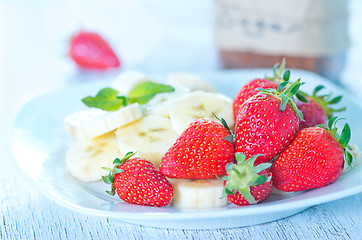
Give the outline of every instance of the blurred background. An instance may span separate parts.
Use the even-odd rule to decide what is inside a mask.
[[[362,4],[361,0],[307,1],[290,1],[280,0],[268,1],[216,0],[200,0],[196,1],[186,0],[165,1],[157,0],[64,0],[0,0],[0,106],[1,114],[15,115],[24,103],[35,96],[72,84],[80,84],[87,81],[97,81],[113,78],[123,71],[134,70],[149,73],[180,71],[198,72],[219,70],[225,68],[271,67],[276,60],[281,61],[280,56],[290,56],[287,68],[303,68],[318,72],[346,88],[362,99],[362,79],[360,71],[362,64]],[[80,29],[94,31],[102,35],[111,45],[123,63],[121,68],[109,71],[85,71],[78,68],[67,56],[70,37]],[[281,43],[280,38],[288,39]],[[308,37],[305,31],[313,35]]]

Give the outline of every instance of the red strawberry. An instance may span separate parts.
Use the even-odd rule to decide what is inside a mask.
[[[259,79],[259,78],[251,81],[244,85],[240,90],[236,96],[233,101],[233,108],[234,120],[236,120],[236,117],[239,110],[242,104],[251,97],[255,95],[260,92],[258,88],[269,89],[267,88],[277,89],[278,85],[278,84],[268,79]]]
[[[321,124],[325,124],[328,122],[328,118],[331,118],[333,113],[336,112],[344,111],[346,108],[334,109],[329,106],[330,105],[335,104],[341,101],[342,96],[338,96],[330,100],[331,94],[325,95],[316,95],[320,90],[324,88],[324,86],[320,85],[314,89],[312,96],[308,96],[307,94],[304,94],[305,98],[306,98],[307,102],[302,99],[295,102],[298,108],[303,114],[304,120],[300,122],[300,129],[315,126]]]
[[[339,137],[335,124],[337,117],[332,117],[328,123],[328,128],[314,127],[306,128],[301,130],[286,149],[275,161],[271,169],[273,176],[274,186],[280,190],[289,192],[292,191],[301,191],[325,186],[337,180],[342,173],[344,166],[345,158],[347,164],[351,165],[353,160],[353,156],[348,150],[348,144],[351,134],[348,124],[345,125]]]
[[[301,85],[298,80],[284,88],[289,82],[284,82],[280,84],[277,90],[268,90],[254,96],[247,100],[240,108],[237,118],[235,132],[235,140],[236,152],[241,152],[245,154],[247,158],[257,154],[264,154],[257,159],[256,163],[267,162],[279,155],[283,151],[293,138],[297,131],[299,126],[299,119],[303,117],[291,98],[298,90]]]
[[[241,153],[236,153],[237,164],[228,164],[226,168],[227,170],[227,175],[221,179],[224,180],[224,189],[223,196],[227,195],[227,198],[233,203],[240,206],[255,204],[264,200],[268,198],[271,193],[272,189],[271,173],[268,169],[271,165],[271,163],[265,163],[254,166],[255,160],[261,155],[255,155],[246,160],[245,159],[245,155]]]
[[[159,167],[161,172],[166,176],[171,178],[200,179],[214,178],[215,176],[219,176],[225,173],[225,168],[226,164],[232,162],[234,158],[235,151],[233,143],[230,139],[231,132],[227,127],[208,119],[202,118],[192,122],[186,130],[181,135],[174,144],[167,152],[162,159]]]
[[[84,68],[97,69],[101,69],[99,70],[110,68],[116,68],[120,66],[120,62],[117,56],[110,46],[99,34],[85,31],[81,31],[71,37],[69,53],[70,57],[74,60],[77,65]]]
[[[112,185],[112,190],[106,192],[112,195],[116,192],[121,199],[129,203],[141,205],[161,207],[169,204],[173,196],[173,189],[171,184],[155,167],[152,163],[141,158],[135,158],[129,159],[135,154],[130,152],[121,160],[117,158],[113,163],[115,167],[113,169],[103,168],[110,171],[109,175],[107,177],[103,177],[104,182]]]
[[[260,92],[259,88],[266,89],[277,89],[279,83],[290,80],[289,79],[290,73],[289,69],[288,71],[285,71],[284,75],[283,72],[285,67],[285,60],[284,58],[279,69],[278,67],[277,69],[278,64],[274,65],[273,71],[274,73],[274,77],[260,78],[259,78],[252,80],[243,86],[237,94],[233,101],[233,108],[234,120],[236,120],[237,115],[238,111],[243,103],[251,97],[255,95]],[[283,73],[283,77],[282,76]]]

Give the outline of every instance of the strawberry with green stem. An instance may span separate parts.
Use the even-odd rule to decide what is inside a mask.
[[[221,175],[225,173],[225,168],[226,164],[233,162],[235,151],[232,134],[224,119],[221,124],[209,119],[202,118],[193,121],[185,131],[181,135],[163,157],[160,164],[160,171],[167,177],[172,178],[195,179],[204,179],[213,178]]]
[[[234,120],[236,120],[237,114],[242,104],[251,97],[260,92],[259,88],[266,89],[272,88],[273,89],[277,89],[279,83],[285,81],[289,81],[290,75],[290,71],[288,70],[284,72],[286,62],[284,57],[279,68],[278,69],[279,64],[276,63],[273,68],[274,77],[257,78],[250,81],[241,88],[235,97],[233,101],[233,108]]]
[[[341,175],[345,164],[352,167],[353,161],[353,156],[350,151],[349,143],[351,136],[351,131],[349,125],[345,124],[340,134],[338,133],[336,125],[337,117],[333,117],[328,121],[328,125],[323,125],[302,129],[298,133],[290,144],[278,157],[275,161],[271,169],[273,176],[273,182],[275,187],[280,190],[288,192],[301,191],[325,186],[337,180]]]
[[[109,171],[108,176],[102,177],[104,182],[111,185],[111,191],[106,191],[109,194],[114,196],[116,192],[121,199],[129,203],[147,206],[152,206],[161,207],[169,204],[173,196],[173,189],[171,184],[155,167],[152,163],[144,159],[138,157],[134,158],[130,158],[136,153],[128,152],[122,159],[116,158],[113,163],[115,168],[101,168]]]
[[[300,79],[292,83],[283,82],[278,86],[277,90],[273,89],[260,89],[261,92],[247,100],[240,108],[237,118],[235,130],[235,142],[236,152],[241,152],[245,154],[247,158],[257,154],[264,154],[257,159],[256,163],[265,162],[270,161],[281,153],[291,141],[299,128],[299,121],[304,118],[302,114],[298,109],[293,100],[301,85]]]
[[[242,206],[254,204],[258,203],[268,198],[271,193],[272,189],[271,173],[270,173],[269,169],[272,164],[270,163],[262,163],[258,165],[254,166],[256,159],[262,155],[258,154],[246,159],[245,155],[241,153],[236,153],[235,155],[237,163],[231,163],[226,166],[227,175],[220,179],[224,181],[223,197],[227,196],[228,200],[237,205]]]
[[[298,108],[303,114],[304,118],[300,123],[300,129],[315,126],[321,124],[325,124],[329,121],[327,120],[332,117],[334,112],[340,112],[345,110],[346,108],[344,107],[336,109],[329,106],[336,104],[340,102],[343,96],[337,96],[331,99],[332,94],[322,95],[318,95],[319,91],[325,87],[319,84],[314,90],[311,96],[307,95],[306,93],[300,92],[300,95],[297,96],[299,100],[295,101]]]

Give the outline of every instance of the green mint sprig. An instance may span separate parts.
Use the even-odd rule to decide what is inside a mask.
[[[98,108],[107,111],[115,111],[129,104],[137,103],[141,104],[145,104],[158,94],[161,93],[174,91],[174,88],[172,86],[156,83],[151,81],[147,81],[138,84],[129,92],[127,96],[119,96],[119,91],[110,87],[103,88],[94,96],[88,96],[82,99],[82,102],[89,107]]]
[[[169,92],[171,92],[175,90],[172,86],[168,85],[161,84],[149,81],[145,81],[147,82],[142,82],[136,85],[128,94],[127,99],[128,103],[135,103],[144,104],[151,100],[153,97],[160,93]]]
[[[119,95],[119,91],[109,87],[107,87],[100,90],[95,97],[89,96],[86,97],[82,99],[82,102],[89,107],[99,108],[103,110],[109,111],[113,111],[117,110],[123,106],[127,106],[127,102],[126,97],[122,96],[117,96]]]

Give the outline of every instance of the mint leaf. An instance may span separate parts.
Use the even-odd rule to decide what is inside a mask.
[[[112,88],[107,87],[100,90],[95,97],[89,96],[86,97],[82,99],[82,102],[89,107],[99,108],[103,110],[109,111],[113,111],[117,110],[123,106],[127,106],[126,98],[123,96],[118,96],[119,93],[120,92]]]
[[[146,103],[159,93],[170,92],[174,91],[174,88],[171,86],[148,81],[137,84],[128,94],[127,99],[128,103],[135,103],[144,104]]]
[[[123,96],[118,96],[119,92],[115,89],[108,87],[104,88],[99,91],[95,97],[91,96],[88,96],[82,99],[82,102],[89,107],[99,108],[106,111],[115,111],[128,104],[137,103],[142,104],[146,103],[159,93],[170,92],[174,91],[174,88],[168,85],[160,84],[149,81],[137,84],[129,93],[127,97]]]

